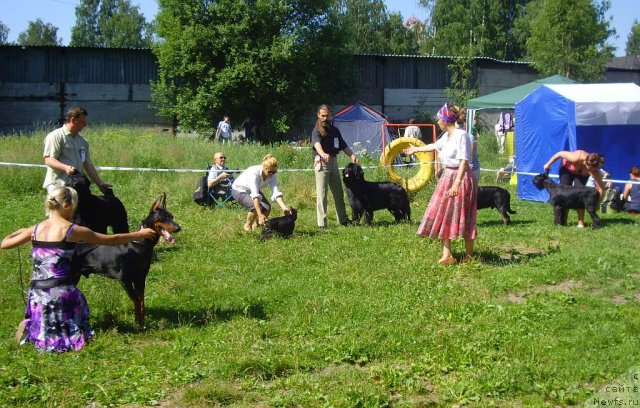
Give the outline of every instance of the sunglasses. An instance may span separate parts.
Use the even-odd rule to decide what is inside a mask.
[[[267,173],[271,175],[276,174],[278,170],[267,170]]]
[[[226,156],[220,156],[219,159],[226,159]]]

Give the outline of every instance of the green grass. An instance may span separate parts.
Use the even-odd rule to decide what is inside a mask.
[[[147,329],[136,331],[132,305],[117,282],[96,275],[79,283],[89,302],[96,341],[78,353],[46,354],[14,344],[12,334],[24,311],[20,277],[26,286],[31,269],[29,247],[0,252],[0,305],[5,314],[0,324],[0,406],[198,406],[357,407],[488,406],[570,406],[590,401],[598,390],[640,363],[640,302],[639,219],[623,214],[604,214],[601,230],[577,230],[575,213],[570,215],[571,227],[553,227],[549,204],[519,201],[512,190],[512,226],[504,228],[495,210],[479,211],[477,253],[483,262],[445,268],[434,265],[441,253],[440,242],[417,238],[415,231],[429,199],[433,185],[412,196],[412,224],[393,225],[390,213],[376,212],[374,227],[337,227],[333,216],[327,233],[316,229],[313,173],[280,171],[279,178],[287,203],[299,208],[299,220],[293,239],[259,242],[256,234],[242,233],[245,212],[238,207],[213,210],[196,206],[190,199],[199,173],[101,171],[103,178],[111,183],[127,207],[132,228],[141,220],[157,195],[167,191],[168,206],[183,227],[174,246],[161,243],[147,280]],[[144,128],[92,127],[86,130],[96,165],[165,168],[203,168],[217,148],[207,141],[156,134]],[[42,219],[44,169],[0,166],[0,232],[2,236]],[[259,163],[265,153],[273,153],[281,160],[281,168],[311,168],[311,153],[284,145],[224,147],[232,169]],[[0,161],[41,164],[43,134],[0,139]],[[495,168],[506,165],[506,158],[495,155],[495,142],[489,134],[479,139],[482,167]],[[382,171],[369,169],[366,173],[369,180],[384,180]],[[453,244],[457,257],[462,256],[463,244],[459,240]],[[483,174],[485,184],[493,184],[494,174]],[[377,161],[365,158],[365,166]]]

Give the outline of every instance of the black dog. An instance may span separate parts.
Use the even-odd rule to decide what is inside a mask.
[[[352,220],[358,223],[363,214],[366,225],[370,225],[373,219],[373,214],[375,210],[388,209],[394,217],[396,222],[410,221],[410,205],[408,195],[406,191],[402,186],[389,182],[369,182],[364,179],[364,172],[361,166],[350,162],[343,170],[343,179],[347,192],[348,200],[352,210]]]
[[[291,236],[294,230],[297,217],[297,211],[295,208],[291,208],[291,214],[273,218],[266,221],[260,238],[262,240],[276,236],[287,238]]]
[[[477,209],[492,208],[496,208],[501,215],[502,215],[504,226],[508,226],[510,223],[510,218],[509,214],[515,214],[517,213],[510,208],[510,193],[506,189],[495,186],[483,186],[478,187],[477,202]]]
[[[533,179],[533,183],[539,190],[546,188],[550,195],[549,203],[551,204],[554,210],[554,224],[566,226],[569,209],[585,209],[589,214],[592,219],[591,227],[594,229],[599,227],[600,219],[596,213],[599,198],[599,194],[595,188],[580,186],[567,186],[558,184],[549,178],[548,174],[537,174]]]
[[[145,239],[118,246],[103,246],[80,243],[76,245],[76,249],[72,262],[72,269],[78,273],[77,277],[78,281],[81,273],[87,277],[91,273],[98,273],[120,281],[130,299],[134,302],[135,318],[138,325],[143,328],[145,310],[144,301],[146,277],[150,268],[153,250],[161,236],[171,244],[175,241],[172,234],[180,231],[180,225],[174,221],[173,216],[166,208],[166,194],[156,199],[150,210],[149,214],[142,222],[140,228],[153,228],[159,235],[154,239]]]
[[[67,185],[75,189],[78,194],[78,206],[74,216],[73,222],[79,225],[86,226],[94,231],[106,234],[108,226],[112,227],[113,233],[124,233],[129,232],[129,227],[126,209],[120,199],[116,197],[110,188],[105,195],[101,196],[93,195],[90,190],[91,181],[82,173],[77,172],[70,176]]]

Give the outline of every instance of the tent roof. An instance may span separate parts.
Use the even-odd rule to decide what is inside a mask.
[[[640,87],[634,83],[600,83],[596,84],[548,85],[548,88],[570,100],[581,103],[599,102],[603,103],[620,102],[618,103],[629,102],[636,102],[640,101]]]
[[[575,84],[576,82],[560,75],[555,75],[545,78],[539,79],[530,83],[496,92],[491,94],[469,100],[467,105],[468,109],[514,109],[516,101],[517,102],[544,84]]]
[[[346,107],[339,112],[334,115],[334,120],[343,121],[351,121],[360,120],[382,122],[386,122],[386,116],[367,105],[361,102],[357,102],[357,103]]]

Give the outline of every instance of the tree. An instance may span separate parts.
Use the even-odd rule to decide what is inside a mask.
[[[528,58],[532,61],[535,68],[543,76],[558,74],[583,82],[589,82],[599,80],[606,69],[606,63],[613,57],[613,47],[605,42],[616,30],[609,30],[609,22],[605,18],[605,14],[611,4],[607,0],[597,4],[592,4],[591,0],[535,0],[535,4],[530,5],[532,15],[530,25],[531,33],[526,45]]]
[[[109,47],[118,48],[150,48],[153,41],[153,25],[146,22],[144,15],[140,13],[138,6],[132,6],[129,0],[82,0],[76,8],[76,23],[72,29],[71,46]]]
[[[426,25],[427,32],[432,34],[421,46],[422,53],[429,54],[458,56],[463,55],[483,56],[509,60],[520,59],[524,54],[524,41],[517,38],[515,27],[518,20],[524,16],[525,6],[530,0],[421,0],[421,5],[430,11],[430,20]]]
[[[18,44],[25,46],[56,46],[61,44],[61,39],[57,39],[57,34],[58,28],[49,23],[45,23],[40,19],[36,19],[36,21],[29,21],[27,29],[19,34],[17,40]]]
[[[635,19],[630,32],[627,38],[626,49],[626,56],[640,55],[640,25],[637,19]]]
[[[9,30],[8,26],[7,26],[3,23],[0,20],[0,45],[6,44],[8,42],[7,41]]]
[[[417,50],[417,41],[412,32],[403,26],[402,16],[398,13],[388,14],[383,0],[340,0],[338,8],[343,21],[350,33],[349,47],[353,53],[380,53],[403,54],[414,54]]]
[[[228,0],[221,2],[206,0],[160,0],[156,21],[158,34],[162,40],[153,48],[159,63],[160,80],[152,84],[152,98],[159,114],[168,119],[177,119],[185,129],[209,133],[224,114],[233,120],[247,116],[265,121],[272,131],[282,135],[300,123],[301,117],[313,115],[313,106],[322,103],[332,103],[341,93],[354,91],[352,78],[349,74],[349,53],[345,46],[345,34],[337,16],[333,0],[310,0],[302,2],[295,0],[268,1],[264,0]]]

